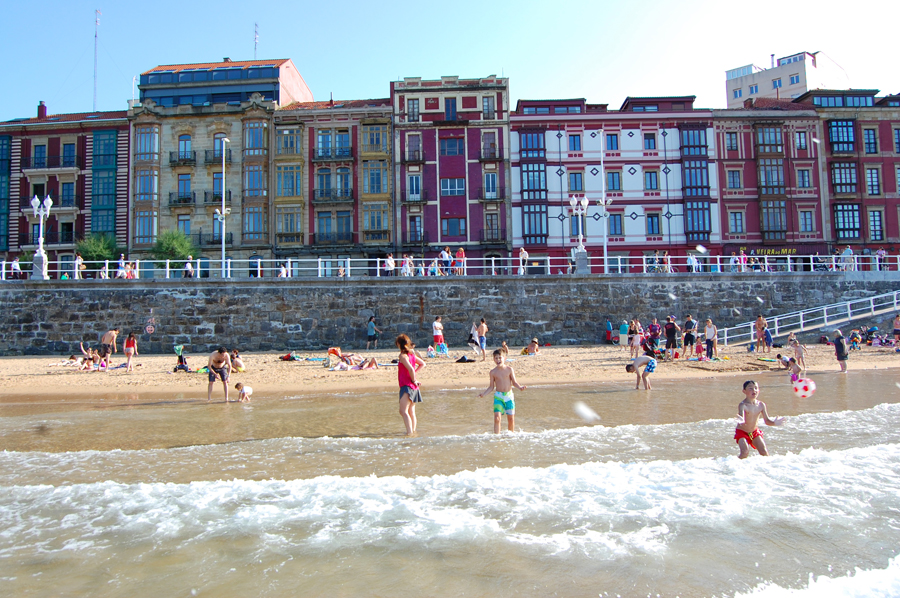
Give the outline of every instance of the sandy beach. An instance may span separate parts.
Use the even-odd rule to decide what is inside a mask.
[[[173,372],[177,357],[170,355],[136,356],[134,373],[115,368],[110,372],[80,372],[74,367],[59,366],[65,357],[9,357],[0,359],[0,399],[36,395],[110,393],[172,393],[194,398],[205,394],[208,383],[206,374]],[[396,369],[392,367],[362,371],[328,371],[321,361],[281,361],[277,354],[243,354],[248,371],[232,374],[232,385],[239,381],[251,386],[256,400],[263,399],[267,393],[324,393],[393,388],[396,384]],[[512,347],[510,359],[520,383],[538,385],[619,381],[626,385],[634,382],[634,376],[623,371],[628,359],[628,350],[617,345],[544,347],[538,356],[516,355],[522,347]],[[719,355],[728,359],[706,362],[679,360],[661,363],[651,380],[680,379],[745,375],[763,371],[779,371],[779,364],[758,358],[773,358],[780,350],[774,349],[770,354],[748,353],[745,346],[720,347]],[[486,386],[492,363],[490,353],[485,363],[469,349],[451,348],[449,358],[426,358],[427,367],[420,377],[423,389],[449,389]],[[900,355],[892,348],[866,347],[850,354],[849,367],[853,371],[891,368],[900,365]],[[808,374],[839,371],[832,346],[808,345]],[[387,364],[398,357],[395,348],[359,353]],[[206,365],[208,355],[190,354],[187,361],[193,370]],[[323,358],[325,351],[298,353],[304,358]],[[474,363],[455,363],[462,354],[478,360]],[[113,364],[124,363],[121,352],[114,355]],[[216,394],[221,395],[221,385],[217,384]]]

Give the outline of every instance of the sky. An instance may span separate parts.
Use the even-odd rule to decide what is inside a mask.
[[[157,65],[249,59],[254,57],[254,23],[259,26],[258,59],[292,58],[317,100],[343,100],[388,97],[390,81],[413,75],[432,80],[448,74],[471,78],[496,74],[509,77],[512,106],[519,99],[582,98],[617,109],[627,96],[696,95],[695,108],[725,108],[725,70],[752,63],[768,67],[771,53],[781,57],[804,51],[825,53],[849,73],[851,86],[900,94],[896,28],[900,18],[900,3],[893,0],[866,2],[808,1],[751,2],[632,0],[624,3],[605,0],[492,0],[457,0],[448,3],[344,0],[340,2],[153,1],[149,2],[47,0],[43,2],[5,2],[0,20],[0,47],[5,58],[0,69],[0,121],[35,116],[38,101],[46,102],[50,114],[92,111],[95,9],[101,10],[98,48],[97,109],[123,111],[132,95],[132,78]]]

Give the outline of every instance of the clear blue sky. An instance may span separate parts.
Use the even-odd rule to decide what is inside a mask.
[[[0,72],[0,120],[33,116],[39,100],[47,102],[50,113],[90,111],[93,103],[94,9],[101,9],[99,55],[98,110],[123,110],[132,94],[132,77],[157,65],[253,58],[253,23],[259,23],[258,58],[292,58],[317,99],[357,99],[389,96],[389,81],[406,76],[437,78],[444,74],[468,77],[503,74],[509,77],[512,99],[585,97],[588,101],[618,107],[627,95],[697,95],[697,107],[725,107],[724,70],[751,63],[767,66],[771,52],[780,57],[802,51],[823,51],[850,73],[852,86],[900,94],[900,68],[897,64],[897,25],[900,21],[900,3],[883,0],[874,2],[798,1],[759,2],[559,0],[553,3],[530,0],[459,0],[449,3],[345,0],[341,2],[152,1],[148,2],[48,0],[41,2],[6,2],[0,20],[0,44],[4,58]]]

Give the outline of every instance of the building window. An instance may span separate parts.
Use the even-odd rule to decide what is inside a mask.
[[[521,165],[522,179],[522,190],[521,194],[523,200],[547,200],[546,170],[545,165],[541,163],[535,164],[526,163]]]
[[[409,242],[423,242],[422,216],[417,215],[415,216],[410,216],[408,229],[409,233]]]
[[[647,231],[647,235],[660,235],[660,213],[650,213],[646,215]]]
[[[855,151],[855,142],[854,121],[842,120],[844,121],[830,121],[828,124],[829,138],[832,148],[832,152],[839,153],[851,153]]]
[[[584,189],[583,184],[583,172],[569,172],[569,192],[583,192]]]
[[[607,190],[612,191],[621,191],[621,171],[611,171],[606,173],[607,181]]]
[[[363,193],[376,194],[388,193],[387,169],[387,165],[385,161],[363,161]]]
[[[727,187],[730,189],[741,189],[741,172],[736,170],[728,170],[727,173]]]
[[[781,78],[777,78],[772,81],[772,85],[773,89],[778,89],[782,87],[782,82]]]
[[[156,242],[157,234],[157,212],[150,210],[144,211],[137,211],[135,219],[135,244],[152,244]]]
[[[729,234],[745,234],[744,217],[743,212],[728,212],[729,224]]]
[[[799,74],[795,74],[790,76],[790,84],[792,85],[799,84],[800,80],[800,78]]]
[[[709,202],[701,201],[690,201],[685,203],[685,230],[688,242],[693,242],[708,241],[711,230],[711,215]]]
[[[177,230],[190,237],[191,232],[191,228],[190,226],[191,222],[190,215],[186,214],[180,214],[177,218]]]
[[[738,151],[738,134],[735,132],[725,132],[725,147],[727,151]]]
[[[523,133],[520,133],[520,154],[522,158],[545,158],[545,142],[543,133]]]
[[[900,154],[900,129],[893,129],[894,137],[894,152]]]
[[[445,120],[449,121],[453,121],[457,120],[456,98],[445,98],[444,102],[445,108]]]
[[[708,153],[707,146],[706,129],[690,128],[681,130],[681,152],[683,156],[706,156]]]
[[[706,160],[685,160],[682,165],[683,175],[683,193],[685,197],[709,197],[708,164]]]
[[[244,124],[243,133],[244,131],[244,155],[263,155],[266,153],[265,136],[265,123],[261,122],[249,122]]]
[[[759,159],[758,161],[760,194],[767,195],[782,195],[785,193],[784,184],[784,172],[782,159]]]
[[[280,243],[298,243],[302,242],[302,208],[297,205],[287,205],[285,206],[276,206],[276,216],[275,220],[276,228],[276,240]]]
[[[548,217],[546,204],[525,204],[523,207],[523,240],[526,245],[533,245],[546,243],[548,227]]]
[[[757,129],[757,153],[770,153],[783,154],[783,150],[782,127],[761,127]]]
[[[492,131],[482,133],[482,157],[489,159],[496,159],[500,157],[497,147],[496,138],[496,133]]]
[[[581,135],[570,134],[568,138],[569,142],[569,152],[579,152],[582,150],[581,139]]]
[[[656,150],[656,137],[654,133],[648,133],[644,135],[644,150]]]
[[[609,236],[623,236],[623,214],[609,214],[608,220],[609,226],[609,230],[608,232]]]
[[[860,204],[836,204],[834,207],[834,217],[837,240],[859,239],[861,235],[860,218]]]
[[[368,202],[363,204],[362,208],[363,226],[364,231],[387,231],[390,229],[388,216],[389,212],[387,203],[372,203]],[[369,237],[369,240],[388,240],[386,236],[383,238],[375,238]]]
[[[155,161],[159,159],[159,138],[157,126],[145,126],[135,128],[135,160],[151,161]]]
[[[808,149],[807,142],[807,133],[803,131],[795,132],[796,149],[800,150],[804,150]]]
[[[407,122],[419,122],[419,99],[407,99],[406,106],[407,104]]]
[[[787,210],[785,201],[760,201],[761,230],[763,241],[782,240],[786,239],[787,223]]]
[[[880,184],[880,171],[875,168],[866,168],[866,177],[867,195],[878,195],[881,193]]]
[[[606,134],[606,149],[609,151],[615,151],[619,149],[618,134]]]
[[[857,180],[856,163],[851,163],[836,162],[832,164],[832,184],[834,193],[857,193]]]
[[[319,168],[316,173],[317,182],[316,189],[318,197],[326,198],[330,197],[330,193],[332,186],[331,168]]]
[[[644,190],[659,190],[658,179],[659,174],[658,171],[645,171],[644,174]]]
[[[302,142],[302,131],[299,129],[279,129],[277,135],[277,145],[276,150],[278,155],[297,155],[301,154]]]
[[[576,237],[580,234],[582,235],[586,235],[585,228],[585,218],[584,214],[576,216],[573,212],[569,214],[570,226],[570,236]]]
[[[498,176],[496,172],[485,172],[483,178],[483,187],[481,196],[485,199],[499,199],[497,184],[498,182]]]
[[[386,125],[371,125],[363,127],[363,151],[387,153],[388,134]]]
[[[798,188],[811,188],[811,171],[807,169],[802,169],[797,171],[797,184]]]
[[[115,171],[101,171],[93,173],[92,182],[92,208],[109,208],[114,209],[116,201],[116,175]]]
[[[527,115],[544,114],[549,114],[550,110],[546,105],[542,107],[525,107],[523,110],[523,114]]]
[[[410,174],[407,178],[407,201],[422,201],[421,190],[421,175],[417,174]]]
[[[94,169],[99,168],[115,168],[117,165],[117,131],[99,131],[94,133],[93,138],[93,154],[92,165]],[[74,144],[67,144],[63,146],[64,166],[76,166],[77,162],[76,153]]]
[[[265,239],[265,235],[267,228],[266,206],[245,206],[243,210],[243,240],[257,241]]]
[[[466,234],[466,222],[465,218],[444,218],[441,220],[442,230],[442,237],[464,237]]]
[[[191,174],[178,174],[177,184],[178,186],[177,197],[179,202],[189,202],[192,200],[191,183]]]
[[[754,84],[749,86],[749,94],[753,95],[758,93],[758,84]]]
[[[740,89],[737,89],[733,90],[733,97],[734,99],[738,99],[742,97],[742,89],[738,88]]]
[[[877,144],[876,131],[872,129],[864,129],[864,150],[866,154],[878,154]]]
[[[180,135],[178,139],[178,161],[190,160],[194,157],[191,149],[192,145],[191,135]]]
[[[874,210],[869,212],[869,233],[870,241],[884,241],[883,218],[883,213],[879,210]]]
[[[262,165],[246,165],[244,172],[244,195],[253,197],[266,195],[265,178]]]
[[[224,133],[215,133],[213,141],[214,148],[213,150],[215,159],[220,161],[223,157],[225,150],[225,141],[223,140],[227,138]]]
[[[302,183],[302,167],[299,165],[277,165],[276,188],[276,192],[279,197],[292,197],[301,195]]]
[[[495,111],[495,101],[494,97],[490,96],[486,96],[482,98],[482,120],[494,120],[496,116]]]
[[[135,201],[155,201],[157,198],[158,172],[151,169],[140,169],[136,171],[135,183],[136,189]]]
[[[440,155],[445,156],[451,156],[464,155],[464,140],[461,138],[452,138],[448,139],[440,139]]]
[[[441,196],[461,196],[465,195],[465,178],[441,178]]]
[[[799,212],[799,224],[801,233],[810,233],[815,232],[815,225],[814,212],[809,210],[803,210]]]
[[[632,112],[658,112],[658,105],[637,105],[632,107]]]

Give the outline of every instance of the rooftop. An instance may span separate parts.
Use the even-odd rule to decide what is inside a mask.
[[[388,98],[380,98],[378,99],[348,100],[334,100],[303,102],[295,102],[279,108],[279,111],[294,110],[347,109],[374,107],[391,107],[391,100]]]
[[[207,63],[197,63],[170,65],[161,65],[142,73],[142,75],[153,73],[172,72],[179,72],[189,70],[210,70],[222,68],[238,68],[261,67],[279,67],[285,63],[290,61],[290,59],[269,59],[267,60],[257,60],[235,61],[227,60],[219,62]]]
[[[0,126],[11,126],[31,124],[68,123],[86,121],[99,121],[119,119],[125,119],[127,116],[127,111],[106,111],[102,112],[73,113],[48,115],[44,117],[19,118],[0,123]]]

